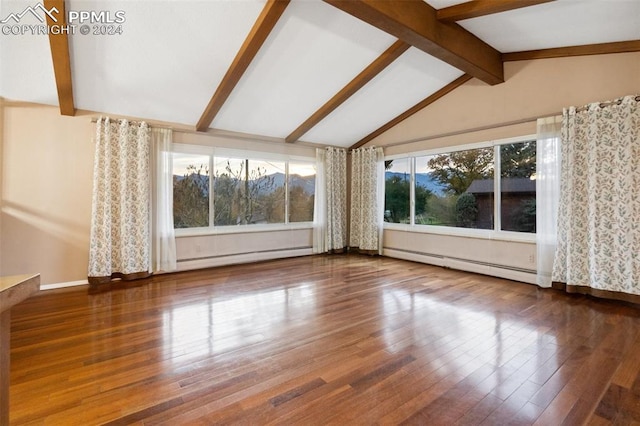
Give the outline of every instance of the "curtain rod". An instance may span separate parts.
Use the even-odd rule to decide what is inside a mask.
[[[140,124],[141,123],[145,123],[150,127],[169,129],[171,129],[170,127],[166,127],[154,125],[150,124],[148,121],[144,120],[135,120],[123,118],[116,118],[106,117],[104,118],[108,118],[112,121],[118,121],[125,120],[131,123],[136,123]],[[92,123],[96,123],[100,117],[92,117],[91,120]]]
[[[598,103],[598,107],[603,108],[614,105],[620,105],[625,97],[622,97],[611,101],[604,102]],[[588,109],[592,104],[589,104],[582,106],[575,109],[576,112],[582,112],[588,110]],[[637,102],[640,102],[640,95],[638,95],[632,98]]]

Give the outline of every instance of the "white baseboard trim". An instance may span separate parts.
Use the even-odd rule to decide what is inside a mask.
[[[222,256],[216,256],[199,259],[187,260],[178,261],[177,267],[177,271],[184,271],[214,267],[229,265],[246,263],[292,257],[312,255],[312,248],[301,248],[299,249],[275,250],[270,251],[247,253]]]
[[[382,252],[384,256],[444,267],[476,273],[532,284],[536,284],[536,273],[506,268],[500,265],[490,264],[484,264],[422,253],[385,248]],[[213,257],[182,261],[178,262],[177,272],[236,264],[246,263],[283,258],[312,255],[312,248],[300,248],[302,249],[279,250],[239,254],[235,255]],[[85,285],[89,285],[87,280],[74,281],[48,284],[41,284],[40,291]]]
[[[279,250],[231,255],[184,261],[179,261],[177,267],[176,272],[188,271],[190,270],[236,264],[247,263],[266,260],[272,260],[282,258],[304,256],[313,254],[311,248],[303,248],[301,249]],[[79,286],[84,285],[88,285],[87,279],[75,281],[46,284],[41,284],[40,289],[42,291]],[[163,272],[156,272],[157,276]]]
[[[382,251],[384,256],[423,263],[480,274],[531,284],[536,284],[536,273],[506,267],[501,265],[476,262],[442,256],[386,248]]]
[[[441,256],[436,256],[420,253],[399,250],[384,248],[383,251],[383,256],[385,256],[422,263],[443,267],[445,266],[445,259]]]
[[[77,281],[63,282],[59,283],[45,284],[41,284],[40,289],[41,291],[46,290],[51,290],[55,289],[71,287],[84,285],[88,285],[88,281],[86,280],[79,280]]]

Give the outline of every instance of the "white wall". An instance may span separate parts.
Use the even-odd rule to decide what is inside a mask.
[[[1,173],[3,178],[0,203],[2,227],[0,231],[0,243],[2,254],[0,261],[0,275],[10,275],[28,273],[40,273],[42,284],[86,280],[87,274],[93,159],[92,127],[89,118],[62,117],[57,108],[30,104],[5,102],[0,112],[3,117]]]

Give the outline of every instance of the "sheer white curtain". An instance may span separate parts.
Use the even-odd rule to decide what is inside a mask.
[[[151,134],[152,194],[151,192],[152,212],[151,245],[152,252],[150,270],[154,272],[159,271],[168,272],[176,270],[176,251],[173,214],[173,182],[171,145],[172,141],[172,133],[171,129],[153,128]]]
[[[315,213],[314,224],[313,253],[332,252],[341,252],[347,247],[346,200],[346,150],[330,147],[325,149],[317,151],[316,194],[314,209]]]
[[[551,287],[552,281],[553,262],[556,248],[558,203],[560,190],[560,147],[562,116],[556,116],[538,119],[537,126],[536,161],[537,168],[536,173],[536,209],[537,277],[537,284],[542,287]]]
[[[377,188],[376,186],[378,205],[377,219],[378,239],[378,253],[382,256],[383,248],[384,220],[385,200],[385,168],[384,155],[381,147],[380,149],[380,154],[378,158],[376,166],[377,180]]]
[[[350,246],[357,249],[361,252],[382,254],[382,229],[384,202],[384,193],[380,191],[385,179],[380,177],[384,172],[384,157],[382,148],[369,147],[351,150],[352,159],[351,198],[350,233]]]
[[[594,103],[582,108],[571,107],[563,112],[561,186],[558,215],[558,243],[553,272],[553,280],[567,284],[567,290],[609,297],[633,299],[629,295],[640,295],[640,180],[640,96],[627,96],[612,102]]]
[[[107,118],[97,120],[96,130],[91,229],[88,273],[89,283],[97,284],[109,281],[113,278],[134,279],[149,276],[149,256],[150,250],[149,239],[150,220],[149,199],[149,158],[150,132],[147,123],[136,123],[125,120],[115,122]]]

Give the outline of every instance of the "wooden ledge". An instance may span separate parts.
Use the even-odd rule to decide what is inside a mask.
[[[11,308],[39,290],[40,284],[40,274],[27,274],[12,276],[0,277],[0,426],[9,425],[9,405],[10,369],[10,346]]]
[[[24,300],[34,293],[38,291],[40,286],[40,274],[26,274],[22,275],[0,277],[0,312],[3,312],[8,309]]]

